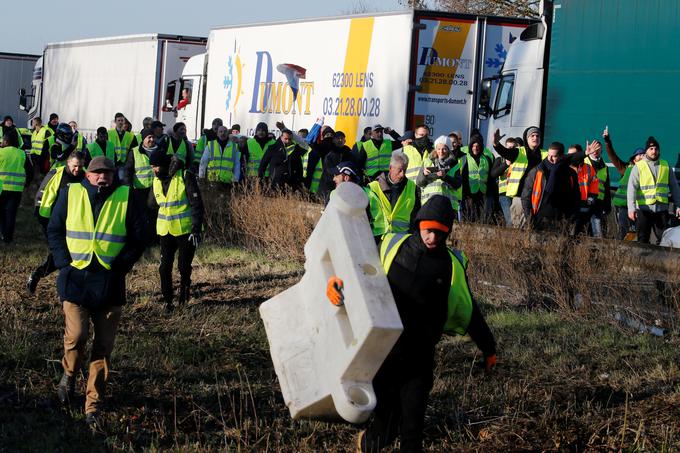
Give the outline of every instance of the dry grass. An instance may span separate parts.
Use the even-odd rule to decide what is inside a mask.
[[[112,361],[112,376],[103,434],[91,435],[84,426],[81,404],[66,411],[57,404],[54,388],[60,376],[62,315],[54,290],[54,275],[42,282],[35,298],[24,294],[24,279],[45,254],[45,245],[35,239],[36,225],[23,208],[17,246],[0,250],[0,416],[0,451],[284,451],[289,452],[350,451],[358,427],[312,421],[292,421],[284,404],[269,355],[267,341],[257,311],[259,304],[298,281],[303,270],[299,259],[304,241],[295,243],[294,227],[264,223],[279,233],[266,240],[247,240],[250,234],[217,235],[220,217],[213,217],[207,243],[200,247],[194,263],[195,299],[184,309],[165,316],[158,292],[158,249],[151,249],[128,277],[129,303],[124,312]],[[470,280],[499,344],[499,366],[489,377],[477,367],[479,356],[474,345],[465,338],[445,338],[439,345],[434,387],[427,413],[425,446],[427,451],[680,451],[680,338],[675,332],[662,338],[625,333],[602,314],[622,300],[635,300],[614,283],[637,274],[640,263],[601,249],[577,248],[566,278],[561,258],[570,246],[556,237],[543,242],[516,230],[499,233],[463,225],[457,228],[454,239],[471,257]],[[237,194],[225,206],[248,206],[240,222],[269,222],[267,214],[286,201]],[[569,284],[584,296],[579,309],[569,299]],[[589,271],[574,271],[586,259],[593,261]],[[649,269],[654,279],[662,277],[663,265]],[[603,283],[592,285],[582,280],[599,274]],[[543,284],[525,277],[533,272],[547,280]],[[223,243],[248,244],[255,252]],[[525,252],[518,257],[510,251],[515,245]],[[84,389],[82,375],[76,388],[81,396]],[[281,249],[280,243],[295,244],[296,249]]]

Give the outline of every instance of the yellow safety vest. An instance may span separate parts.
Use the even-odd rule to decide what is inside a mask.
[[[368,186],[369,206],[373,222],[372,228],[374,236],[378,236],[387,233],[405,233],[409,231],[411,214],[414,208],[416,199],[416,186],[414,182],[407,179],[406,185],[403,190],[393,209],[389,200],[382,191],[378,181],[371,182]]]
[[[444,196],[450,200],[453,209],[457,211],[459,208],[459,203],[462,196],[462,192],[460,187],[455,190],[446,182],[442,179],[436,179],[421,190],[421,204],[425,204],[433,195],[440,195]],[[447,173],[448,176],[454,177],[456,173],[460,168],[460,161],[458,161],[456,166],[450,169]],[[433,164],[429,157],[426,157],[423,162],[423,167],[432,167]]]
[[[33,131],[31,135],[31,154],[41,155],[42,151],[46,137],[47,132],[51,130],[46,126],[42,126],[38,131]]]
[[[191,217],[191,210],[187,196],[182,171],[178,171],[172,178],[166,194],[164,195],[161,180],[154,176],[153,185],[154,196],[159,206],[159,210],[157,220],[156,227],[158,235],[163,236],[170,234],[174,236],[181,236],[190,233],[192,228]]]
[[[310,186],[310,193],[317,193],[320,183],[321,178],[323,173],[323,164],[321,159],[319,159],[315,168],[312,176],[312,180]],[[302,158],[303,166],[303,177],[307,179],[309,156],[311,152],[311,149],[304,154]]]
[[[418,175],[420,170],[423,166],[423,158],[419,151],[415,147],[411,145],[407,145],[403,147],[403,151],[408,158],[408,166],[405,173],[407,178],[411,180],[415,181]]]
[[[110,160],[115,163],[116,159],[115,147],[112,141],[107,140],[106,145],[106,150],[102,150],[101,146],[95,141],[87,144],[87,148],[89,152],[91,158],[99,156],[104,156]]]
[[[249,159],[247,165],[247,176],[252,177],[257,177],[261,161],[267,149],[276,142],[272,139],[265,143],[264,147],[261,147],[255,138],[249,138],[247,141],[247,146],[249,153]],[[265,175],[268,178],[270,172],[266,168]]]
[[[126,218],[129,195],[129,186],[119,186],[105,201],[95,224],[91,205],[86,188],[79,184],[70,184],[68,191],[68,211],[66,221],[66,243],[72,259],[71,266],[83,270],[91,263],[94,254],[98,261],[105,269],[110,270],[115,259],[123,248],[125,244],[127,234],[126,225]]]
[[[25,165],[26,157],[26,153],[22,150],[15,147],[9,146],[0,149],[0,179],[6,192],[23,192],[26,181]]]
[[[222,150],[217,140],[212,140],[207,142],[207,147],[210,157],[207,168],[207,179],[211,182],[219,182],[229,184],[234,182],[234,172],[236,167],[236,163],[240,157],[240,153],[237,145],[230,141],[227,144],[224,150]]]
[[[518,155],[516,159],[512,164],[511,170],[507,185],[506,196],[511,197],[518,197],[519,184],[528,167],[528,159],[525,146],[518,149]],[[544,159],[548,154],[546,150],[541,149],[541,158]]]
[[[668,204],[669,198],[669,177],[670,167],[667,161],[663,160],[659,160],[659,167],[657,179],[655,180],[648,163],[643,159],[636,163],[640,175],[639,182],[639,188],[636,192],[636,200],[639,205],[653,205],[657,203]]]
[[[380,172],[389,170],[390,161],[392,152],[392,142],[389,140],[383,140],[379,150],[376,148],[372,140],[369,140],[365,142],[358,142],[357,145],[358,149],[364,148],[367,156],[365,167],[365,172],[369,177],[373,177]]]
[[[134,147],[133,152],[134,164],[135,172],[134,176],[133,187],[137,189],[145,189],[151,187],[154,175],[150,163],[149,156],[139,151],[139,147]]]
[[[124,132],[122,142],[120,139],[117,131],[115,128],[109,130],[108,133],[109,140],[114,144],[114,150],[116,158],[115,163],[125,163],[127,156],[128,150],[134,139],[134,134],[128,131]]]
[[[473,194],[480,192],[486,195],[487,183],[489,168],[488,161],[484,155],[480,155],[480,164],[478,165],[470,153],[466,155],[466,160],[468,168],[468,183],[470,191]]]
[[[44,187],[38,211],[40,217],[49,218],[51,215],[52,208],[56,200],[64,172],[66,167],[61,167],[56,169],[56,171]]]
[[[168,141],[168,149],[167,154],[169,155],[176,154],[182,162],[186,162],[187,150],[186,141],[183,139],[181,139],[180,144],[176,152],[170,138]]]
[[[614,195],[613,200],[613,204],[618,207],[627,207],[627,189],[628,183],[633,166],[632,164],[629,164],[624,173],[623,177],[619,181],[619,185]]]
[[[467,268],[468,260],[463,251],[448,249],[452,264],[452,270],[451,283],[447,303],[447,318],[444,327],[444,333],[463,335],[467,332],[472,313],[472,296],[468,286],[465,273]],[[383,238],[380,248],[380,257],[385,273],[388,274],[392,264],[401,246],[411,234],[386,234]]]

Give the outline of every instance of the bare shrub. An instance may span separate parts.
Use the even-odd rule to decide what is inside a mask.
[[[313,215],[314,211],[319,212],[323,209],[320,205],[309,203],[304,195],[294,193],[268,192],[258,183],[238,186],[229,190],[215,186],[204,189],[204,200],[206,207],[206,219],[207,235],[218,244],[230,244],[239,245],[263,252],[267,255],[276,258],[285,257],[304,261],[304,246],[314,226],[317,215]]]

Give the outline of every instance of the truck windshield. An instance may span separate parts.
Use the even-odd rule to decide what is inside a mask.
[[[499,118],[507,115],[511,112],[512,98],[515,78],[513,74],[506,75],[501,78],[497,92],[496,100],[494,108],[494,117]]]

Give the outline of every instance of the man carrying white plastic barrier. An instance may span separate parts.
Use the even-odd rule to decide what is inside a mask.
[[[427,401],[433,382],[435,347],[443,333],[463,335],[467,333],[483,352],[485,370],[490,371],[496,363],[496,347],[494,338],[470,292],[466,274],[467,259],[463,253],[446,247],[446,239],[452,228],[455,214],[448,199],[437,194],[420,209],[415,222],[419,234],[386,234],[380,244],[380,256],[403,326],[403,332],[373,380],[377,403],[373,417],[366,430],[359,434],[356,451],[373,452],[390,445],[400,435],[402,452],[422,451],[423,431]],[[342,282],[336,275],[328,280],[327,295],[333,304],[343,303]]]

